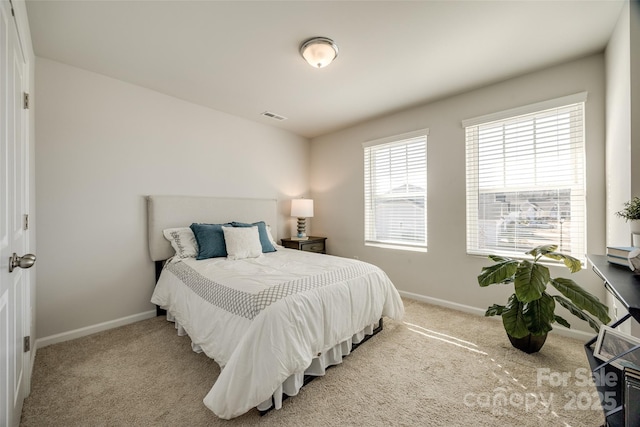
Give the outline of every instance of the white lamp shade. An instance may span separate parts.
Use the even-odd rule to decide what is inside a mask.
[[[304,59],[312,66],[316,68],[322,68],[328,65],[337,57],[338,51],[337,45],[330,39],[322,37],[317,37],[308,40],[301,45],[300,52]]]
[[[313,200],[309,199],[293,199],[291,202],[291,217],[306,218],[313,217],[314,215],[313,204]]]

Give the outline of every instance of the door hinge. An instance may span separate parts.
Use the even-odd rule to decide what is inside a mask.
[[[29,352],[31,348],[30,341],[30,336],[25,336],[23,346],[24,352]]]
[[[29,216],[30,215],[26,214],[24,216],[24,230],[28,230],[29,228]]]
[[[24,92],[24,103],[23,108],[25,109],[29,109],[29,93]]]

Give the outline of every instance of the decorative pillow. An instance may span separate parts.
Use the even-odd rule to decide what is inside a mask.
[[[190,227],[183,227],[179,228],[172,228],[163,230],[163,235],[171,244],[176,253],[176,257],[181,258],[193,258],[197,256],[198,252],[198,245],[193,232]]]
[[[234,221],[230,224],[234,227],[250,227],[257,226],[259,234],[259,238],[262,248],[262,252],[266,253],[276,251],[273,244],[270,241],[268,234],[266,225],[264,221],[257,222],[252,224],[237,222]]]
[[[251,227],[222,227],[226,245],[227,259],[236,260],[247,258],[256,258],[262,256],[262,247],[259,236],[259,230],[257,226]]]
[[[278,245],[275,240],[272,233],[272,229],[270,225],[266,225],[268,238],[270,242],[274,247],[275,248],[277,248]]]
[[[199,260],[217,257],[226,257],[227,255],[224,234],[222,230],[223,225],[230,226],[232,225],[230,223],[224,224],[203,224],[193,223],[190,227],[193,232],[198,245],[198,253],[195,259]]]

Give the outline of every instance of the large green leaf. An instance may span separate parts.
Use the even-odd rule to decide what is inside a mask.
[[[548,267],[538,264],[532,263],[526,260],[522,260],[518,266],[515,275],[515,291],[518,299],[524,303],[530,302],[540,298],[545,290],[550,277]]]
[[[563,318],[557,315],[555,315],[555,321],[563,326],[567,328],[569,328],[571,327],[569,323]]]
[[[569,300],[557,295],[552,297],[572,314],[577,317],[587,322],[591,328],[598,332],[599,332],[600,326],[597,321],[582,311],[574,304]]]
[[[493,306],[488,307],[488,308],[485,313],[485,317],[488,317],[498,315],[502,315],[505,309],[505,306],[500,305],[496,304],[491,305]]]
[[[542,245],[534,248],[526,253],[527,254],[531,255],[535,258],[539,257],[538,256],[547,254],[553,252],[557,249],[557,245],[556,245],[550,244],[552,245]]]
[[[551,331],[552,329],[551,323],[555,321],[555,317],[554,313],[555,307],[555,301],[547,293],[543,293],[541,298],[524,304],[523,307],[523,320],[524,318],[528,330],[534,335],[543,335]]]
[[[608,307],[599,301],[599,299],[582,288],[571,279],[561,278],[554,279],[551,279],[550,283],[566,297],[570,300],[581,310],[585,310],[598,318],[602,323],[607,324],[611,320],[608,314]]]
[[[506,257],[495,255],[489,255],[488,258],[495,262],[514,261],[513,259]]]
[[[566,266],[570,269],[571,273],[579,272],[582,268],[581,261],[571,256],[560,253],[551,252],[543,254],[546,257],[557,260],[562,260]]]
[[[485,287],[492,284],[505,282],[511,278],[515,273],[518,265],[518,261],[510,259],[504,261],[488,267],[484,267],[482,272],[478,277],[478,282],[481,287]]]
[[[511,336],[515,338],[522,338],[526,336],[530,333],[524,320],[522,311],[523,305],[517,298],[514,293],[509,299],[502,313],[503,324],[506,332]]]

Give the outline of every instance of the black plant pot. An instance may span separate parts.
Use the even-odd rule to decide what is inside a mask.
[[[507,334],[512,346],[520,350],[529,354],[537,352],[541,349],[545,342],[548,334],[540,335],[529,335],[522,338],[515,338]]]

